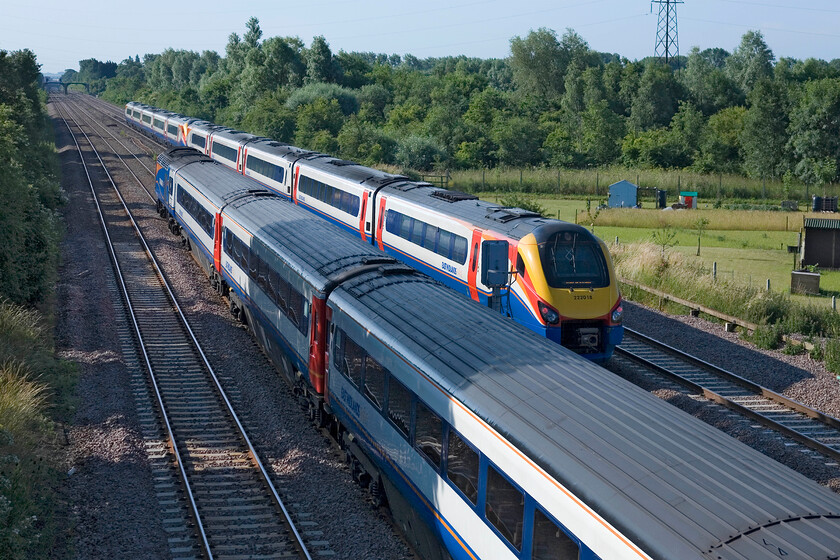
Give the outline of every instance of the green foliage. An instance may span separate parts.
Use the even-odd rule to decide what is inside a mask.
[[[0,151],[0,161],[4,161],[4,169],[0,176],[0,196],[5,201],[0,212],[0,296],[18,303],[36,304],[48,294],[52,283],[57,256],[60,226],[56,210],[62,201],[57,178],[57,164],[47,123],[37,85],[37,66],[34,55],[29,51],[19,51],[10,54],[0,50]]]
[[[57,530],[57,522],[52,518],[55,508],[56,465],[51,464],[50,453],[55,437],[52,419],[67,420],[72,413],[73,403],[70,398],[76,374],[69,365],[56,361],[45,338],[46,330],[36,312],[0,300],[0,546],[4,558],[21,559],[47,557]]]
[[[542,206],[534,196],[527,195],[520,193],[509,193],[501,198],[499,202],[505,207],[521,208],[544,216],[547,212],[546,208]]]
[[[437,162],[444,160],[447,156],[445,148],[432,138],[415,135],[412,135],[399,142],[396,152],[395,160],[397,164],[403,167],[420,170],[432,170]]]
[[[769,350],[779,348],[783,340],[783,333],[781,328],[776,325],[759,325],[752,334],[745,334],[744,338],[748,340],[760,348]]]
[[[223,54],[174,50],[128,59],[117,65],[88,59],[64,79],[90,75],[94,81],[107,81],[104,97],[117,103],[135,99],[194,116],[292,142],[307,142],[307,148],[341,150],[331,154],[375,164],[399,162],[459,169],[546,168],[605,170],[619,162],[639,172],[653,168],[728,175],[729,185],[711,175],[679,187],[697,189],[705,200],[754,197],[754,183],[742,176],[775,182],[789,172],[807,185],[784,199],[808,198],[810,186],[824,186],[840,179],[840,126],[833,117],[840,111],[840,65],[823,61],[783,59],[776,63],[760,32],[748,31],[731,55],[723,48],[692,49],[680,71],[651,59],[636,61],[593,51],[582,37],[569,28],[560,37],[553,29],[541,28],[510,40],[510,57],[498,61],[458,56],[425,59],[379,53],[332,51],[325,37],[317,36],[307,48],[298,37],[264,37],[257,18],[250,18],[241,36],[232,32]],[[531,186],[532,191],[595,194],[593,184],[556,179]],[[338,101],[341,115],[326,115],[318,99]]]
[[[303,105],[309,105],[320,99],[329,101],[334,99],[342,110],[344,116],[350,115],[358,111],[359,106],[359,102],[355,92],[336,84],[331,84],[320,82],[315,83],[311,83],[301,88],[296,90],[291,94],[286,102],[286,107],[292,110],[297,110]]]
[[[840,339],[834,337],[827,339],[824,351],[826,369],[834,373],[840,373]]]

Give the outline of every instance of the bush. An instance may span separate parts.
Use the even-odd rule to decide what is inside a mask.
[[[334,99],[338,102],[342,112],[345,116],[358,112],[359,106],[359,101],[354,91],[332,83],[313,83],[296,90],[291,94],[286,102],[286,107],[293,110],[297,110],[300,106],[313,104],[316,100],[321,99],[328,101]]]
[[[778,348],[781,344],[783,339],[783,334],[781,328],[777,325],[761,325],[750,335],[745,335],[744,338],[748,340],[760,348],[770,350]]]
[[[396,163],[404,167],[420,170],[431,170],[436,162],[446,159],[447,156],[446,149],[433,138],[415,135],[412,135],[399,142],[396,153]]]
[[[831,338],[826,341],[824,350],[825,358],[825,365],[828,370],[834,373],[840,373],[840,339],[835,338]]]

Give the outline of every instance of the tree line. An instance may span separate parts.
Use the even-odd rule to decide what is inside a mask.
[[[57,164],[52,129],[45,111],[45,93],[40,87],[42,79],[34,53],[29,50],[10,52],[0,50],[0,159],[3,163],[3,170],[0,174],[0,261],[0,301],[6,300],[14,303],[32,305],[38,303],[50,292],[57,262],[60,221],[57,210],[62,201],[59,186]]]
[[[706,173],[731,173],[819,185],[837,180],[840,142],[840,61],[776,59],[759,31],[747,32],[733,51],[695,48],[669,65],[652,58],[633,62],[619,55],[594,51],[580,35],[569,29],[561,35],[544,27],[510,40],[510,55],[504,59],[480,59],[461,56],[419,59],[415,57],[359,52],[332,52],[325,37],[315,37],[308,47],[297,37],[263,38],[257,18],[248,20],[245,35],[231,34],[224,53],[171,50],[123,60],[109,77],[113,64],[87,60],[81,73],[101,67],[102,75],[90,75],[105,98],[118,103],[136,100],[371,165],[390,164],[412,169],[547,166],[581,169],[616,164],[642,168],[685,169]]]

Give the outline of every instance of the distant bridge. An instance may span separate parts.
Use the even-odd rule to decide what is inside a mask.
[[[48,80],[44,81],[44,88],[49,91],[49,87],[63,87],[64,91],[64,94],[67,94],[69,85],[83,85],[88,95],[90,92],[89,84],[84,82],[63,82]]]

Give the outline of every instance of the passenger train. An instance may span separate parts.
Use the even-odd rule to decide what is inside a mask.
[[[840,497],[802,476],[572,352],[468,300],[374,246],[359,243],[358,239],[190,148],[175,148],[158,157],[156,188],[161,210],[218,289],[229,294],[231,310],[251,328],[259,344],[310,408],[311,418],[329,427],[347,453],[354,477],[379,501],[386,502],[416,548],[426,559],[613,560],[837,559],[840,554]]]
[[[609,358],[623,337],[621,295],[606,244],[581,226],[540,216],[522,209],[501,207],[468,194],[446,190],[335,158],[132,102],[124,108],[127,121],[164,141],[196,149],[393,256],[483,304],[489,304],[539,334],[600,362]],[[504,287],[493,297],[493,289],[482,281],[482,249],[484,240],[507,240],[509,255],[505,268]]]

